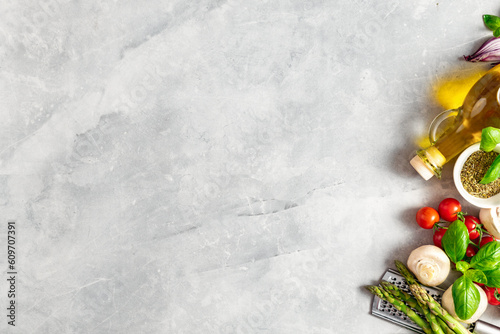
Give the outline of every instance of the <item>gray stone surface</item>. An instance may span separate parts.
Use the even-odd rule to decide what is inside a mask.
[[[472,71],[482,65],[465,63],[461,55],[472,53],[491,33],[482,25],[481,14],[499,14],[498,1],[296,1],[224,1],[218,0],[180,1],[74,1],[67,0],[3,1],[0,5],[0,220],[1,310],[0,332],[12,333],[405,333],[409,331],[370,315],[371,297],[361,286],[376,283],[395,258],[405,261],[412,248],[432,242],[431,232],[419,229],[413,221],[417,208],[426,205],[436,206],[441,198],[459,196],[451,180],[451,166],[447,166],[442,180],[422,181],[408,163],[432,118],[441,110],[429,91],[434,81],[448,71]],[[7,325],[7,221],[16,221],[16,328]],[[491,307],[483,319],[500,324],[500,309]]]

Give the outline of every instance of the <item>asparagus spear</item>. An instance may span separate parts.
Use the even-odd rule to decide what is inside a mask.
[[[416,298],[420,305],[426,306],[423,310],[428,309],[430,313],[442,319],[455,333],[460,334],[471,334],[459,321],[454,318],[436,301],[430,296],[424,288],[422,288],[413,275],[406,267],[403,263],[399,261],[395,261],[396,266],[399,271],[405,278],[407,282],[414,297]],[[432,323],[429,321],[433,330]]]
[[[415,298],[410,294],[402,290],[398,287],[390,282],[383,281],[379,284],[381,284],[385,291],[391,293],[394,297],[403,301],[409,306],[424,315],[424,311]],[[448,326],[445,322],[438,317],[436,320],[439,324],[442,330],[447,334],[455,334]]]
[[[436,329],[433,328],[432,323],[430,325],[427,323],[425,324],[429,326],[425,326],[428,327],[431,333],[444,334],[446,333],[440,332],[440,326],[434,326]],[[386,298],[392,297],[396,297],[384,289],[380,289]],[[425,314],[426,311],[421,307],[415,299],[414,299],[419,309],[422,314]],[[403,291],[402,291],[398,289],[401,293],[402,296]],[[410,302],[412,301],[408,298],[410,301]],[[427,312],[431,312],[429,311],[427,310]],[[403,302],[405,301],[403,300],[402,300]]]
[[[441,318],[437,317],[437,322],[438,322],[445,333],[446,334],[455,334],[455,333]]]
[[[380,283],[385,290],[391,293],[394,297],[403,301],[409,306],[411,307],[422,314],[424,314],[424,312],[422,308],[418,303],[418,302],[413,296],[406,292],[402,290],[398,287],[390,282],[383,281]]]
[[[368,291],[369,291],[377,296],[381,299],[385,300],[393,305],[397,310],[402,312],[406,315],[419,326],[423,329],[426,334],[431,334],[433,333],[428,323],[424,320],[401,300],[395,298],[387,292],[384,294],[382,289],[377,286],[367,286]]]
[[[470,334],[470,332],[457,320],[452,316],[438,303],[420,286],[415,286],[410,288],[413,294],[417,299],[423,301],[427,305],[431,312],[443,320],[455,333],[460,334]]]
[[[418,303],[423,310],[423,314],[426,318],[430,325],[432,329],[433,333],[440,334],[444,334],[444,333],[436,318],[436,315],[432,313],[425,303],[420,300],[416,298]],[[421,286],[417,282],[413,275],[409,271],[403,263],[399,261],[396,261],[396,266],[400,272],[406,279],[413,294],[412,286],[416,285]]]

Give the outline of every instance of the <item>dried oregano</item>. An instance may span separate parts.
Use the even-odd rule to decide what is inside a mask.
[[[476,151],[469,156],[469,157],[465,162],[461,172],[461,181],[465,190],[472,195],[479,198],[488,198],[500,193],[500,178],[488,184],[480,184],[481,180],[484,176],[495,159],[498,155],[498,153],[491,151],[492,152]]]

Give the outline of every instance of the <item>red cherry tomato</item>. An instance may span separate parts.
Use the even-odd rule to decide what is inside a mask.
[[[478,249],[476,249],[478,248],[472,245],[469,245],[466,250],[466,256],[471,258],[472,257],[475,255],[476,255]]]
[[[468,230],[470,240],[473,240],[479,237],[480,233],[479,234],[480,222],[479,218],[472,216],[468,215],[464,217],[464,222]]]
[[[485,286],[483,288],[486,294],[488,299],[488,303],[492,305],[500,305],[500,289],[498,288],[494,288]]]
[[[439,216],[438,212],[434,209],[430,207],[423,207],[417,211],[416,218],[416,220],[419,226],[425,229],[432,229],[435,223],[439,222]]]
[[[457,213],[461,212],[462,210],[461,206],[458,200],[457,200],[453,198],[447,198],[443,200],[442,200],[439,205],[438,210],[440,217],[447,221],[454,222],[457,218]]]
[[[447,229],[442,228],[438,228],[434,233],[433,238],[434,245],[440,248],[442,248],[442,239]]]
[[[480,243],[480,247],[482,247],[486,244],[493,241],[497,241],[496,239],[491,236],[487,235],[486,235],[484,236],[483,236]]]

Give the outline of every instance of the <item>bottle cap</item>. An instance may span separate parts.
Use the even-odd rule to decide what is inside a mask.
[[[434,174],[433,172],[428,165],[424,163],[421,158],[417,155],[411,159],[410,163],[413,167],[425,180],[429,180]]]

